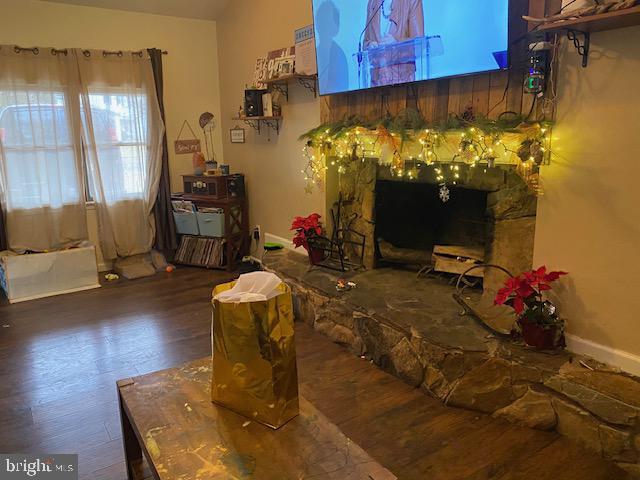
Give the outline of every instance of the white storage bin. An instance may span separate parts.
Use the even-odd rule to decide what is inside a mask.
[[[91,289],[100,287],[96,261],[95,247],[91,246],[54,252],[0,257],[0,265],[3,288],[10,302],[15,303],[28,300]]]

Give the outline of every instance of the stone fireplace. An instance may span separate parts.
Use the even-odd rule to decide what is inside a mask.
[[[328,182],[335,181],[338,185],[328,190],[340,193],[343,201],[342,218],[353,219],[352,227],[366,236],[364,260],[365,267],[370,269],[399,262],[425,265],[429,262],[434,245],[448,245],[475,248],[482,252],[485,262],[502,266],[515,274],[531,268],[537,201],[524,182],[515,171],[502,168],[485,168],[460,165],[455,185],[450,178],[447,184],[450,194],[450,201],[443,203],[439,197],[440,187],[434,167],[425,165],[407,165],[405,169],[413,171],[413,179],[394,177],[389,168],[378,164],[374,158],[362,162],[353,162],[353,169],[341,175],[339,179],[329,177]],[[487,270],[484,285],[494,291],[503,282],[504,276]]]
[[[474,315],[460,315],[460,304],[452,297],[456,290],[445,277],[433,275],[417,278],[414,270],[396,267],[384,257],[384,244],[394,244],[395,252],[417,252],[422,260],[435,245],[448,243],[483,248],[486,262],[501,265],[515,274],[531,267],[537,201],[514,170],[460,168],[456,186],[449,184],[451,198],[447,205],[438,204],[439,185],[431,167],[416,168],[410,182],[390,175],[389,170],[373,160],[352,163],[354,168],[338,178],[328,178],[327,191],[343,199],[342,215],[354,229],[366,235],[365,270],[338,271],[310,266],[307,257],[285,250],[264,256],[263,267],[278,274],[292,289],[295,317],[415,388],[451,406],[467,408],[535,428],[550,430],[554,429],[634,473],[640,472],[640,429],[640,381],[587,358],[565,351],[539,352],[494,331]],[[493,277],[488,269],[484,279],[484,292],[468,288],[463,295],[475,302],[493,299],[490,291],[499,287],[505,276]],[[351,281],[357,287],[345,290],[336,289],[338,277]]]

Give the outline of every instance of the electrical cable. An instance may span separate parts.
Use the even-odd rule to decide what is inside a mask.
[[[511,79],[511,75],[508,75],[507,82],[504,89],[502,97],[488,110],[487,115],[489,114],[499,105],[506,99],[507,93],[510,86]],[[513,47],[516,44],[527,38],[534,32],[539,28],[540,28],[542,24],[538,24],[533,29],[522,35],[510,42],[509,47]],[[528,62],[522,62],[522,65],[515,64],[510,61],[510,67],[513,68],[517,66],[524,66],[528,64]],[[530,53],[531,49],[527,46],[527,52]],[[509,56],[512,56],[511,48],[509,50]]]
[[[533,98],[533,100],[529,112],[525,118],[525,120],[529,120],[533,112],[537,102],[537,100],[538,98],[536,94]]]

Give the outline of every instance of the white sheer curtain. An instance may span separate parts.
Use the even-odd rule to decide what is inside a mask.
[[[105,258],[124,257],[149,251],[153,245],[155,228],[152,210],[157,195],[161,169],[164,127],[157,100],[151,64],[147,53],[125,52],[111,53],[100,51],[76,50],[80,73],[82,119],[90,192],[96,204],[99,216],[101,245]]]
[[[9,247],[15,251],[34,250],[38,251],[58,248],[87,237],[84,191],[84,180],[80,140],[79,81],[77,65],[72,52],[47,49],[23,49],[2,45],[0,49],[0,193],[5,214]]]

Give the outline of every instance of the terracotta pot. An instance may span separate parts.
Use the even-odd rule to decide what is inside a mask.
[[[558,326],[551,326],[550,328],[546,328],[536,323],[523,319],[519,319],[519,324],[521,328],[523,338],[526,344],[540,350],[549,350],[564,346],[564,336],[558,332]]]
[[[324,254],[325,254],[324,250],[311,247],[307,249],[309,261],[311,265],[317,265],[321,263],[324,259]]]

